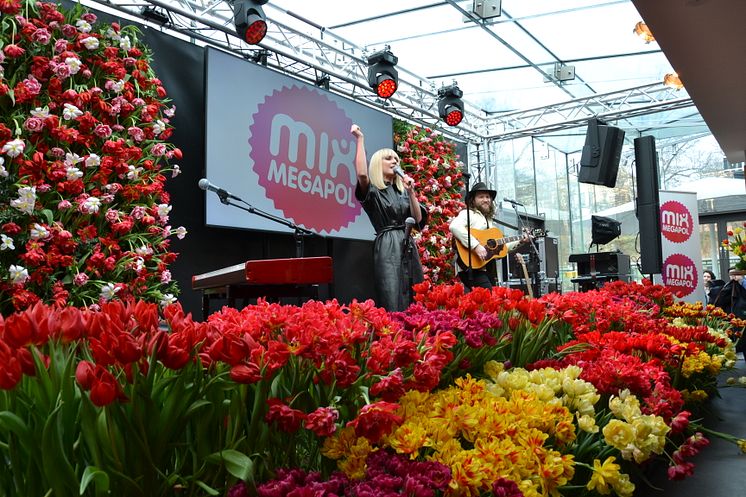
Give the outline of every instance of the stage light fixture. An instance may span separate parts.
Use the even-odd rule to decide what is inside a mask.
[[[675,73],[669,73],[664,76],[663,82],[664,86],[678,90],[682,89],[684,86],[678,74],[674,72]]]
[[[168,12],[158,7],[152,6],[145,6],[141,11],[141,15],[146,19],[158,24],[164,25],[170,22],[170,18]]]
[[[322,74],[316,78],[315,83],[316,86],[322,88],[326,90],[330,90],[330,76],[327,74]]]
[[[464,104],[461,98],[464,94],[455,83],[447,87],[441,88],[438,92],[438,110],[440,118],[444,120],[449,126],[457,126],[463,120]]]
[[[237,34],[249,44],[255,45],[260,43],[265,36],[267,31],[267,26],[266,17],[261,6],[267,3],[269,0],[234,0],[232,5],[234,12],[234,23]]]
[[[368,57],[367,61],[368,67],[368,82],[370,87],[374,89],[379,97],[386,99],[390,98],[396,91],[398,87],[398,73],[394,66],[398,63],[398,58],[387,48]]]
[[[653,42],[655,39],[652,33],[647,24],[641,21],[634,26],[633,33],[640,37],[646,44]]]

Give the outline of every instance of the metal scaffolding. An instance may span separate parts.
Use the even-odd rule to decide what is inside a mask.
[[[314,84],[324,81],[332,92],[413,123],[436,129],[451,139],[472,144],[482,144],[550,133],[584,126],[589,118],[595,117],[613,122],[665,111],[690,107],[694,105],[690,97],[657,83],[604,94],[599,94],[527,110],[497,114],[486,112],[465,102],[464,118],[458,127],[444,126],[437,113],[438,89],[433,81],[397,66],[400,75],[397,93],[388,100],[380,100],[368,86],[366,60],[369,50],[337,35],[330,30],[298,15],[267,3],[266,8],[268,24],[268,33],[258,46],[247,45],[234,32],[232,6],[224,0],[84,0],[88,5],[105,10],[113,9],[172,35],[197,44],[214,46],[250,60],[260,60],[272,69]],[[145,7],[154,7],[165,15],[155,22],[143,13]],[[496,37],[485,23],[475,18],[471,20]],[[455,1],[447,0],[456,10],[466,13]]]

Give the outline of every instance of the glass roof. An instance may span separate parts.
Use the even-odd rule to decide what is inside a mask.
[[[527,129],[523,136],[536,136],[567,153],[577,152],[583,145],[585,122],[596,115],[625,130],[629,139],[642,134],[653,134],[657,140],[684,140],[710,133],[685,89],[669,90],[661,84],[665,75],[674,71],[656,42],[646,43],[632,31],[641,18],[631,0],[501,0],[502,15],[485,20],[471,13],[476,1],[438,0],[355,1],[345,0],[270,0],[264,7],[270,30],[260,46],[294,60],[277,63],[280,69],[293,69],[308,80],[321,70],[332,74],[332,91],[340,90],[343,84],[353,82],[358,86],[341,92],[409,120],[439,127],[436,105],[437,88],[456,82],[464,94],[468,114],[458,130],[444,128],[444,132],[459,133],[468,141],[501,140],[517,129]],[[183,32],[192,29],[205,41],[209,38],[245,55],[258,49],[234,38],[231,4],[221,0],[149,0],[134,4],[129,0],[110,0],[108,4],[123,10],[137,11],[148,3],[172,11],[171,22]],[[390,102],[375,101],[364,83],[364,57],[388,46],[397,57],[401,88]],[[574,69],[574,77],[561,82],[555,76],[555,69]],[[300,74],[299,63],[312,68],[312,74]],[[178,18],[183,12],[190,19],[179,24]],[[409,85],[410,95],[406,97],[403,81]],[[210,26],[194,28],[196,20]]]
[[[290,11],[371,52],[390,46],[391,50],[399,59],[398,67],[434,82],[437,87],[456,81],[463,92],[465,101],[489,115],[553,105],[557,103],[662,82],[665,75],[674,71],[656,42],[646,43],[632,31],[641,18],[631,0],[502,0],[502,16],[479,22],[469,21],[461,10],[470,12],[473,1],[437,1],[411,0],[360,2],[333,0],[310,2],[306,0],[275,0],[270,3],[278,9],[267,9],[268,16],[281,16]],[[656,134],[656,138],[691,136],[709,132],[694,106],[619,121],[617,125],[626,129]],[[583,133],[576,129],[574,133],[560,132],[558,140],[545,137],[555,146],[566,152],[578,150],[582,145]],[[548,81],[557,63],[574,66],[575,78],[564,82]],[[688,99],[684,89],[675,98]]]

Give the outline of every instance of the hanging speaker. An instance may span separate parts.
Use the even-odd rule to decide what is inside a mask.
[[[578,182],[605,186],[611,188],[615,187],[625,132],[619,128],[607,125],[598,119],[589,119],[585,142],[581,153],[580,168]]]
[[[639,223],[640,257],[641,273],[646,274],[660,274],[662,269],[662,249],[660,231],[659,189],[658,161],[654,137],[650,136],[645,136],[634,139],[637,194],[636,203],[636,212]]]

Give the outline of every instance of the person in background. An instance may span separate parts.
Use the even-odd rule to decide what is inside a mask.
[[[366,157],[363,132],[358,125],[353,124],[350,131],[356,140],[355,164],[357,179],[355,194],[369,218],[376,234],[374,242],[374,283],[377,295],[377,304],[389,311],[403,311],[412,303],[412,285],[424,281],[423,273],[418,252],[411,236],[406,231],[406,219],[413,218],[416,229],[422,229],[427,221],[427,211],[419,203],[412,178],[402,173],[400,177],[395,171],[399,168],[399,158],[394,150],[385,148],[377,151],[371,156],[369,167]]]
[[[471,229],[484,230],[493,227],[496,191],[491,189],[483,182],[477,182],[466,195],[466,205],[469,210],[469,218],[468,225]],[[462,260],[457,252],[455,258],[455,269],[458,276],[466,288],[470,290],[475,287],[492,288],[496,283],[496,260],[492,260],[482,267],[478,269],[468,267],[468,262]],[[467,209],[463,209],[457,216],[452,219],[449,225],[449,229],[452,234],[463,246],[470,248],[473,256],[481,261],[486,260],[488,255],[487,249],[474,235],[468,242],[467,217]],[[519,245],[528,241],[528,236],[524,236],[521,240],[507,243],[509,253]]]
[[[719,293],[722,289],[725,284],[724,280],[717,279],[713,271],[709,270],[704,270],[702,275],[704,283],[705,293],[705,304],[712,304]]]

